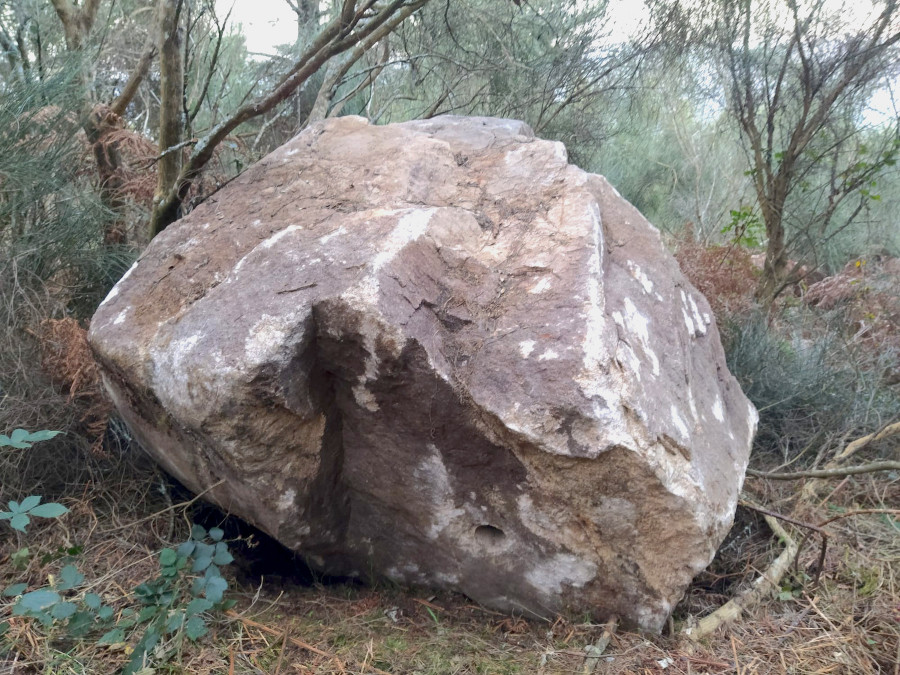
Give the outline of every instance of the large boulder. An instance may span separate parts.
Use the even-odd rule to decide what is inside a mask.
[[[158,237],[105,299],[92,321],[90,337],[112,400],[141,443],[166,469],[192,488],[300,552],[321,572],[458,590],[488,606],[545,617],[561,611],[589,612],[599,619],[615,615],[644,629],[659,630],[694,575],[709,563],[732,521],[758,415],[728,371],[708,302],[687,282],[652,226],[603,179],[568,164],[562,144],[537,140],[525,124],[507,120],[447,117],[381,127],[347,116],[311,127],[252,167]]]

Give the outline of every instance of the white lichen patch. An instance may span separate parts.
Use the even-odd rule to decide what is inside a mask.
[[[113,322],[114,325],[118,325],[124,322],[129,311],[131,307],[127,307],[121,311],[116,317]]]
[[[276,316],[266,314],[262,315],[249,330],[245,340],[245,359],[248,364],[259,364],[271,359],[274,355],[283,345],[286,337],[296,327],[297,319],[292,313]]]
[[[263,249],[270,249],[280,240],[289,234],[298,230],[301,229],[298,225],[290,225],[271,236],[259,244],[258,248]]]
[[[712,408],[712,412],[714,417],[720,422],[724,422],[725,420],[723,405],[722,401],[719,395],[717,395]]]
[[[696,325],[696,330],[699,335],[705,335],[707,331],[706,326],[707,322],[705,322],[692,295],[687,295],[694,321]]]
[[[341,235],[346,234],[346,230],[342,225],[335,230],[319,238],[319,243],[323,245],[327,244],[330,240]]]
[[[645,355],[650,361],[652,374],[658,377],[660,373],[660,365],[659,360],[656,354],[650,346],[649,319],[640,312],[631,299],[626,297],[623,301],[624,309],[624,315],[622,315],[622,324],[626,330],[633,335],[636,336]]]
[[[605,298],[602,288],[602,251],[604,246],[599,207],[596,202],[591,202],[589,210],[593,240],[592,252],[589,260],[586,291],[587,299],[585,310],[585,333],[582,345],[583,351],[583,374],[575,379],[580,383],[583,391],[589,398],[596,395],[598,388],[602,388],[600,374],[602,364],[608,360],[608,352],[604,341],[605,315]]]
[[[360,406],[372,412],[377,412],[379,408],[377,401],[372,393],[367,387],[367,383],[378,378],[380,362],[377,352],[377,340],[382,331],[382,324],[373,315],[366,313],[361,317],[359,329],[364,342],[365,356],[364,372],[358,377],[358,384],[353,387],[354,398]]]
[[[630,260],[626,262],[629,272],[634,279],[637,280],[646,294],[650,294],[653,289],[653,283],[637,264]]]
[[[688,398],[689,406],[692,418],[695,422],[699,421],[699,416],[692,388],[688,385]]]
[[[554,360],[559,358],[559,354],[551,348],[547,348],[543,353],[539,355],[538,359],[539,361]]]
[[[110,291],[104,300],[100,303],[99,307],[101,307],[117,296],[119,292],[119,286],[131,275],[139,263],[136,260],[133,264]]]
[[[396,256],[405,246],[421,237],[426,231],[431,220],[437,208],[427,209],[406,209],[394,228],[383,241],[378,252],[372,260],[371,265],[368,272],[359,284],[344,293],[346,298],[373,305],[377,304],[380,287],[377,272]],[[383,210],[374,211],[371,217],[381,217],[398,213],[398,211]]]
[[[551,557],[540,561],[526,572],[526,580],[536,589],[549,595],[557,595],[561,593],[564,585],[577,588],[581,588],[594,579],[597,573],[597,567],[594,562],[569,553],[558,553]]]
[[[288,489],[281,495],[279,497],[276,507],[279,511],[285,511],[291,509],[294,505],[294,501],[296,497],[296,492],[292,489]]]
[[[529,291],[529,293],[534,294],[539,294],[544,292],[551,287],[551,277],[543,277]]]
[[[749,438],[752,439],[756,432],[757,426],[759,419],[759,413],[752,403],[748,402],[748,424]]]
[[[686,441],[690,439],[689,430],[685,421],[676,406],[673,404],[670,408],[670,413],[673,425],[676,427],[682,439]]]
[[[519,343],[519,350],[523,358],[528,358],[534,350],[536,343],[534,340],[524,340]]]
[[[429,539],[434,540],[454,521],[464,515],[465,511],[455,506],[449,474],[443,462],[440,452],[434,444],[427,444],[427,454],[413,471],[413,475],[421,487],[419,494],[428,498],[433,502],[429,511],[431,518],[431,523],[426,534]]]
[[[632,348],[627,342],[620,340],[617,347],[616,360],[621,366],[626,367],[633,373],[639,382],[641,378],[641,364],[640,360]],[[614,312],[614,320],[624,327],[624,322],[620,313]]]
[[[189,361],[193,352],[202,339],[201,334],[194,334],[187,337],[175,339],[162,346],[158,346],[150,350],[153,378],[153,389],[161,399],[171,408],[181,407],[190,408],[192,404]]]

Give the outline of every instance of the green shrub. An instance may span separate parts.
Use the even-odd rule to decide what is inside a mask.
[[[758,451],[780,453],[784,461],[795,459],[800,453],[809,452],[811,456],[878,429],[893,418],[900,409],[900,393],[882,382],[885,365],[893,357],[889,354],[879,354],[852,343],[845,334],[843,315],[838,312],[823,313],[802,309],[790,309],[775,320],[756,313],[743,320],[735,319],[723,327],[728,366],[760,413],[759,429],[755,446]]]

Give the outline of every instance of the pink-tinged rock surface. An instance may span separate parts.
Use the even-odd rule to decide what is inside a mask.
[[[457,590],[490,607],[542,616],[568,611],[617,616],[645,629],[659,630],[692,578],[708,564],[731,524],[758,416],[729,372],[708,303],[686,280],[653,227],[601,177],[570,166],[563,145],[535,139],[527,125],[507,120],[450,117],[379,127],[349,116],[312,127],[279,148],[158,237],[104,301],[93,319],[90,338],[114,403],[143,445],[166,469],[195,490],[209,489],[208,498],[268,532],[327,574],[359,576]]]

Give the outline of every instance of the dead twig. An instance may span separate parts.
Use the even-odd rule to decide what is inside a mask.
[[[817,586],[821,572],[824,567],[824,563],[827,551],[827,544],[830,534],[820,525],[815,525],[802,521],[741,501],[741,506],[758,512],[766,516],[778,519],[817,533],[822,537],[819,558],[813,582],[813,587]],[[793,568],[797,569],[800,554],[809,536],[808,532],[803,538],[797,548],[796,554],[793,563]]]
[[[900,470],[900,462],[887,460],[861,465],[842,468],[823,469],[780,473],[769,473],[748,469],[746,473],[751,476],[774,480],[794,480],[806,478],[844,478],[848,476],[883,471]]]
[[[175,504],[152,514],[144,518],[122,525],[111,528],[100,532],[100,534],[108,534],[117,531],[134,527],[138,525],[152,520],[170,511],[180,508],[185,508],[191,505],[200,499],[206,494],[225,483],[225,480],[223,479],[205,489],[188,501]]]
[[[601,658],[615,633],[617,625],[617,617],[613,616],[606,624],[603,632],[596,642],[585,647],[585,657],[582,672],[583,675],[591,675],[597,668]]]

